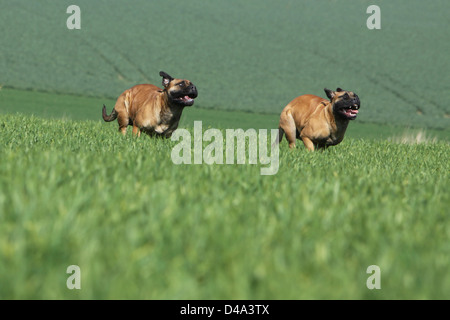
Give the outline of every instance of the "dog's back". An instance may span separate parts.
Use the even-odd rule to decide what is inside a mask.
[[[280,118],[279,127],[284,128],[288,127],[301,129],[300,128],[304,127],[311,117],[327,107],[328,100],[311,94],[305,94],[294,99],[284,108],[281,114]],[[280,139],[281,142],[281,136]]]
[[[303,127],[313,114],[316,114],[322,110],[326,107],[329,101],[321,97],[310,94],[306,94],[298,97],[293,100],[287,105],[283,111],[287,114],[291,114],[297,126]]]

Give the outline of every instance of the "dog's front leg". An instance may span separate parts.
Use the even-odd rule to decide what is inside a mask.
[[[305,136],[301,137],[301,138],[306,148],[310,151],[314,151],[314,142],[313,144],[312,140]]]

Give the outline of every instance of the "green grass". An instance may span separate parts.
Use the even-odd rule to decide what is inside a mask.
[[[450,49],[448,21],[449,1],[439,0],[428,3],[419,0],[377,1],[381,8],[382,30],[370,31],[366,27],[368,0],[269,1],[169,0],[159,3],[141,0],[127,2],[115,0],[77,1],[82,13],[82,30],[70,31],[66,27],[68,1],[0,0],[0,43],[0,155],[0,299],[447,299],[450,295],[449,160],[450,122],[448,53]],[[342,143],[325,151],[309,153],[299,144],[297,150],[289,150],[285,141],[281,144],[279,172],[273,176],[260,176],[260,165],[173,165],[170,155],[176,141],[119,136],[116,123],[104,123],[100,116],[103,103],[111,110],[118,95],[137,83],[161,84],[161,69],[175,77],[188,78],[198,86],[199,94],[194,107],[185,109],[179,126],[192,131],[193,122],[201,119],[204,128],[276,128],[282,108],[296,96],[307,93],[323,96],[323,87],[351,89],[360,95],[362,106],[357,120],[352,122]],[[372,264],[381,267],[381,290],[368,290],[366,268]],[[81,290],[67,290],[68,265],[81,266]]]
[[[44,118],[79,120],[101,120],[101,110],[104,103],[107,107],[109,113],[115,103],[115,99],[89,97],[41,92],[31,90],[27,91],[4,88],[0,90],[0,114],[24,114],[33,115]],[[193,107],[185,109],[182,116],[180,127],[192,127],[195,120],[201,120],[205,128],[210,127],[226,129],[231,128],[240,128],[269,129],[278,127],[279,114],[265,114],[237,111],[226,111],[218,109],[206,109],[196,103]],[[450,128],[440,130],[431,128],[425,129],[416,128],[411,126],[398,126],[365,122],[359,118],[352,122],[347,130],[346,137],[368,139],[389,139],[403,136],[405,132],[412,134],[425,131],[428,137],[450,142]],[[113,123],[108,125],[117,129],[117,124]]]
[[[446,0],[427,2],[417,0],[377,1],[381,9],[382,30],[368,30],[365,23],[369,16],[366,11],[371,2],[366,0],[323,0],[309,1],[285,0],[281,3],[271,0],[248,1],[194,0],[187,2],[168,0],[161,3],[152,1],[134,0],[130,3],[118,0],[76,1],[81,9],[81,30],[68,30],[66,8],[74,2],[67,0],[59,1],[45,0],[35,1],[25,0],[3,1],[0,16],[0,41],[3,45],[0,54],[0,84],[10,88],[29,89],[86,96],[104,96],[114,99],[126,89],[138,83],[160,84],[159,71],[163,70],[175,77],[188,78],[196,84],[199,90],[197,105],[212,109],[247,111],[258,113],[277,114],[290,101],[297,96],[308,93],[324,96],[323,87],[342,88],[355,91],[361,98],[362,106],[359,118],[365,122],[440,129],[450,128],[449,90],[450,76],[447,52],[450,52],[448,17],[450,2]]]
[[[116,126],[97,121],[68,121],[16,115],[0,115],[0,299],[113,299],[447,299],[450,294],[449,278],[450,230],[448,219],[450,169],[448,159],[449,145],[444,142],[414,145],[350,138],[324,152],[308,153],[303,147],[290,151],[284,142],[280,148],[280,170],[275,176],[260,176],[259,165],[173,165],[170,155],[175,142],[159,139],[123,137],[118,134]],[[81,290],[68,291],[66,268],[73,263],[81,268]],[[366,268],[374,264],[381,267],[381,290],[368,291]]]

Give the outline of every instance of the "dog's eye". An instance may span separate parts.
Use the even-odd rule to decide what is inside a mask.
[[[184,82],[182,82],[178,84],[180,87],[184,87],[185,86]]]
[[[345,100],[348,100],[349,99],[349,95],[346,93],[341,97]]]

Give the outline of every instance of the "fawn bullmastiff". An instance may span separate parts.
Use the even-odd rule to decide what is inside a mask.
[[[360,102],[359,98],[354,92],[348,91],[338,88],[334,91],[325,88],[324,90],[329,100],[314,95],[308,94],[300,96],[291,101],[283,110],[280,117],[279,128],[279,138],[278,143],[282,141],[283,135],[285,134],[290,148],[295,148],[296,139],[301,139],[308,150],[312,151],[316,148],[326,148],[340,143],[343,139],[350,120],[356,119],[360,106]]]
[[[123,92],[119,97],[110,115],[106,114],[106,106],[103,106],[102,114],[104,121],[109,122],[118,119],[119,130],[124,136],[129,125],[133,125],[133,134],[139,136],[143,132],[153,136],[161,136],[166,138],[170,138],[173,132],[177,129],[184,107],[192,106],[198,94],[196,87],[190,80],[178,79],[173,78],[165,72],[161,71],[163,89],[151,84],[143,84],[137,85]]]

